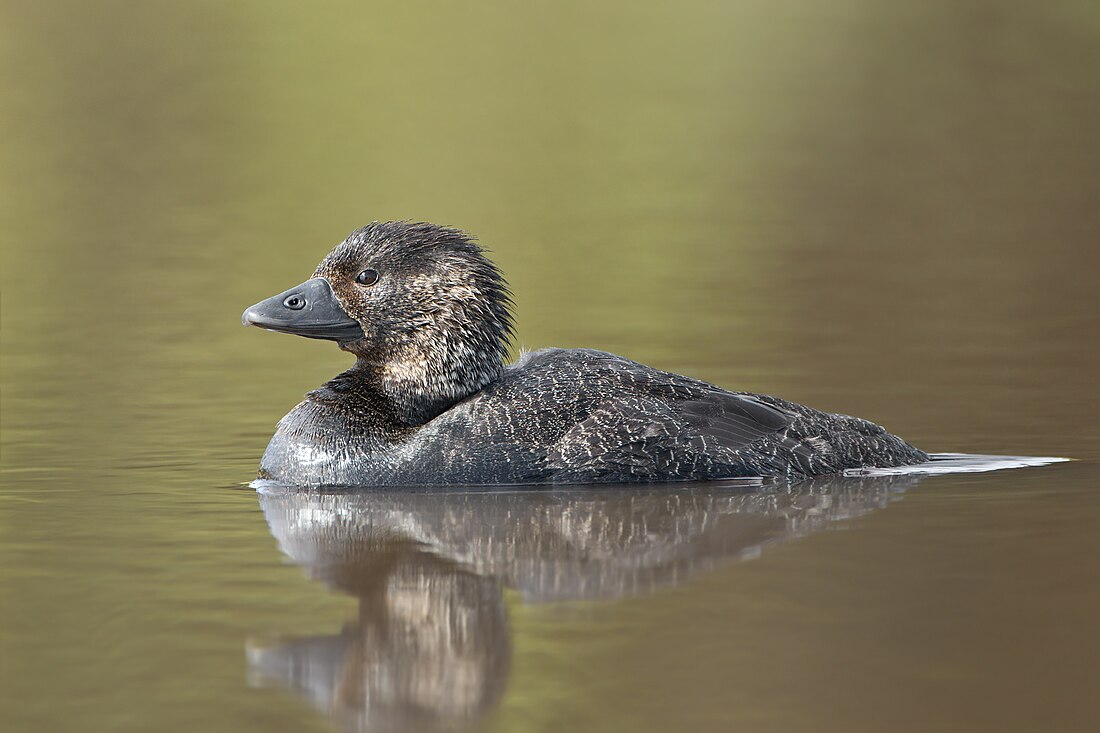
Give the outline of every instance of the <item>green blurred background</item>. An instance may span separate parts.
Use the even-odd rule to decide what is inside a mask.
[[[247,483],[275,422],[307,391],[349,363],[334,347],[239,328],[242,308],[302,280],[348,231],[375,219],[425,219],[473,231],[492,252],[516,291],[519,345],[592,346],[739,389],[762,391],[879,421],[930,450],[1098,456],[1100,156],[1100,12],[1095,2],[920,1],[555,3],[0,2],[0,380],[4,494],[0,498],[0,717],[6,730],[322,730],[327,724],[301,701],[244,686],[243,638],[251,634],[332,629],[351,607],[281,563]],[[713,644],[732,615],[695,616],[742,598],[717,591],[752,577],[805,581],[804,558],[791,546],[769,565],[742,566],[672,596],[562,622],[513,603],[517,667],[496,723],[501,729],[620,728],[815,729],[836,695],[784,707],[781,682],[812,687],[844,647],[822,649],[819,665],[780,669],[750,700],[730,700],[719,673],[760,663]],[[1004,585],[968,600],[948,581],[939,607],[1019,608],[980,643],[1046,618],[1044,608],[1068,608],[1066,637],[1028,636],[1019,653],[1056,656],[1040,704],[1020,699],[984,717],[966,717],[964,700],[936,696],[957,667],[939,667],[871,711],[841,693],[837,730],[920,729],[918,709],[942,729],[1084,721],[1075,654],[1084,638],[1096,643],[1097,582],[1079,564],[1095,550],[1096,473],[1087,462],[1065,469],[1063,484],[1018,487],[1020,500],[986,507],[975,484],[959,481],[949,504],[911,502],[932,521],[965,506],[974,524],[942,527],[941,543],[979,536],[992,553],[959,577],[1003,577]],[[883,579],[913,545],[894,543],[885,512],[875,539],[853,538],[849,554],[868,564],[819,567],[823,596],[744,610],[761,621],[805,608],[843,616],[845,582],[881,584],[882,618],[904,618],[918,591]],[[652,666],[710,649],[679,691],[650,698],[666,713],[622,717],[649,676],[623,673],[617,660]],[[1020,534],[1039,510],[1051,513],[1042,558],[1026,553]],[[971,700],[1031,684],[1022,676],[983,682],[975,672]],[[574,642],[614,628],[615,650],[594,644],[581,662]],[[1068,572],[1066,587],[1032,592],[1054,565]],[[597,694],[569,681],[579,666],[605,681]],[[657,651],[646,628],[682,629]],[[856,659],[857,683],[880,679]],[[928,643],[895,649],[899,665]],[[895,521],[921,524],[895,507]]]

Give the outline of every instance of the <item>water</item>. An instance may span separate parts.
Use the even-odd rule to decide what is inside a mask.
[[[1100,14],[1085,2],[786,2],[427,7],[406,3],[312,7],[273,3],[5,3],[0,31],[4,100],[0,117],[0,393],[0,730],[327,731],[369,724],[370,729],[811,731],[1093,729],[1100,584],[1098,265]],[[601,347],[668,370],[876,420],[929,451],[1074,457],[1074,462],[990,473],[835,479],[799,487],[703,486],[621,491],[376,497],[259,495],[247,486],[273,425],[302,395],[349,363],[333,346],[240,328],[243,307],[304,279],[331,245],[368,219],[429,218],[474,231],[493,251],[516,292],[520,345]]]

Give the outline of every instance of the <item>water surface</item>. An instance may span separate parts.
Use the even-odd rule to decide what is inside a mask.
[[[389,2],[305,8],[294,3],[4,3],[0,33],[0,246],[3,254],[0,302],[0,726],[2,730],[325,731],[345,729],[871,731],[1093,729],[1100,614],[1098,448],[1100,157],[1100,16],[1091,2],[787,2],[428,6]],[[1070,464],[977,474],[835,481],[799,487],[686,486],[630,492],[361,497],[270,497],[246,488],[275,422],[306,392],[349,364],[331,345],[239,328],[242,308],[304,279],[331,245],[368,220],[407,217],[464,226],[493,250],[516,292],[520,347],[591,346],[737,389],[764,392],[878,421],[929,451],[1076,457]]]

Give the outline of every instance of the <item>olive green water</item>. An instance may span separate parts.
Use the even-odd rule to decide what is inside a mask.
[[[754,731],[1095,730],[1100,640],[1100,294],[1100,12],[1089,2],[781,2],[370,4],[235,2],[2,3],[0,86],[0,358],[3,491],[0,495],[0,729],[7,731],[280,731],[465,729],[499,731]],[[590,345],[727,386],[769,393],[879,421],[929,450],[1074,456],[1073,464],[896,482],[827,482],[770,493],[740,485],[552,495],[264,498],[245,488],[274,424],[302,395],[349,363],[334,346],[240,328],[242,308],[304,279],[326,250],[363,222],[391,218],[431,219],[477,232],[512,281],[523,347]]]

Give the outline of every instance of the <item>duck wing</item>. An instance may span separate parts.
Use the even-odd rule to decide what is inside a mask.
[[[730,450],[736,450],[766,435],[776,433],[790,426],[794,419],[793,415],[774,407],[765,404],[749,396],[730,393],[714,388],[696,398],[677,403],[674,410],[688,426],[701,435],[715,439],[719,447]]]
[[[764,437],[780,432],[790,426],[794,416],[749,397],[730,393],[708,386],[704,389],[685,389],[677,384],[680,399],[664,399],[650,395],[626,394],[602,401],[586,418],[570,428],[550,450],[546,459],[556,481],[649,481],[701,479],[753,474],[736,455],[737,451]]]

